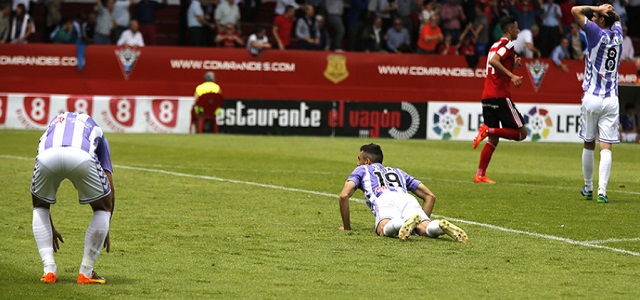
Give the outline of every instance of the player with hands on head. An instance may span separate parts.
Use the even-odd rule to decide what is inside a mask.
[[[620,139],[619,129],[618,68],[622,51],[623,33],[619,17],[610,4],[604,4],[597,6],[574,6],[571,12],[579,26],[583,29],[587,37],[587,47],[584,76],[582,87],[584,92],[582,97],[579,136],[583,139],[582,166],[584,185],[581,190],[581,195],[590,201],[593,197],[593,182],[595,139],[599,138],[600,155],[598,185],[598,203],[608,203],[607,186],[610,175],[612,160],[612,144],[619,143]],[[592,15],[591,19],[587,19],[587,15]]]
[[[414,233],[423,236],[435,238],[446,233],[458,242],[466,243],[468,239],[467,235],[463,230],[446,220],[431,220],[430,218],[435,202],[436,196],[421,182],[400,169],[382,165],[383,159],[383,154],[380,146],[375,144],[361,145],[357,166],[348,178],[339,196],[339,204],[343,225],[339,230],[351,230],[349,200],[357,189],[361,189],[364,193],[367,205],[375,217],[375,230],[378,236],[395,237],[404,240]],[[424,201],[421,207],[414,197],[410,195],[409,190]]]
[[[50,206],[56,203],[56,194],[61,182],[65,179],[69,179],[77,190],[80,204],[88,204],[92,207],[93,215],[85,235],[84,253],[77,280],[77,284],[105,284],[106,280],[96,274],[93,268],[102,248],[110,251],[109,227],[115,204],[115,198],[109,144],[101,129],[91,117],[83,113],[64,112],[50,120],[48,127],[40,139],[32,178],[31,189],[33,208],[32,227],[37,246],[44,266],[44,274],[40,281],[53,284],[57,281],[57,268],[53,254],[60,249],[59,242],[65,243],[62,236],[55,228],[50,213]]]
[[[477,148],[480,142],[488,137],[488,141],[484,146],[480,156],[479,165],[474,179],[474,183],[486,183],[493,184],[496,182],[486,177],[486,170],[491,160],[493,153],[497,147],[500,138],[521,141],[527,137],[527,130],[524,125],[522,116],[511,99],[510,85],[514,85],[517,89],[521,86],[523,77],[513,73],[513,69],[521,66],[521,59],[516,55],[513,42],[518,36],[520,30],[514,17],[510,16],[500,18],[500,24],[503,34],[501,38],[491,46],[487,59],[486,76],[482,97],[482,106],[484,123],[479,126],[479,131],[473,142],[473,149]]]

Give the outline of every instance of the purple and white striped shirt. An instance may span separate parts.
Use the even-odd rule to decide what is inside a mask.
[[[89,115],[82,113],[65,112],[58,115],[50,121],[47,129],[40,139],[38,147],[38,153],[51,148],[58,147],[72,147],[80,149],[88,153],[100,162],[103,169],[113,173],[110,157],[110,150],[108,142],[101,129]]]
[[[587,41],[588,45],[587,50],[584,77],[582,88],[584,92],[600,97],[618,96],[618,68],[622,51],[622,43],[623,39],[621,26],[619,22],[615,22],[611,29],[601,29],[597,24],[587,19],[583,29],[587,36]]]
[[[357,188],[361,189],[364,193],[367,202],[367,206],[373,211],[373,203],[384,193],[394,192],[401,193],[407,193],[407,191],[415,192],[421,182],[400,169],[391,167],[386,167],[378,163],[368,165],[363,165],[356,167],[347,180],[355,183]]]

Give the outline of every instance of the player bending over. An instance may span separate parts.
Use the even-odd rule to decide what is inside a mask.
[[[397,237],[404,241],[414,232],[420,235],[435,238],[444,234],[451,236],[454,240],[464,243],[468,241],[467,235],[463,230],[446,220],[430,220],[430,216],[435,203],[435,195],[421,182],[398,168],[382,166],[383,154],[379,145],[373,144],[361,146],[357,166],[348,178],[339,197],[340,210],[343,222],[342,230],[351,230],[349,200],[357,188],[362,189],[366,198],[366,203],[375,217],[375,229],[378,236]],[[422,208],[414,197],[406,191],[411,191],[424,201]]]

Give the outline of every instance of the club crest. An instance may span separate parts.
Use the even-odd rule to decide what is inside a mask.
[[[533,85],[536,92],[538,91],[544,77],[548,69],[549,65],[546,63],[537,60],[534,62],[526,63],[526,66]]]
[[[346,56],[342,55],[331,54],[327,56],[327,67],[324,72],[324,76],[330,81],[336,84],[346,79],[349,75],[346,64]]]
[[[136,63],[140,56],[140,51],[136,50],[132,48],[127,47],[115,50],[115,54],[116,56],[122,72],[125,79],[128,79],[132,72]]]

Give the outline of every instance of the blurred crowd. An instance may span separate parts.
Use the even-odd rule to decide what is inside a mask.
[[[596,5],[596,0],[280,0],[276,0],[273,11],[265,22],[257,17],[264,11],[262,0],[180,0],[179,23],[180,44],[207,47],[245,47],[255,55],[264,49],[290,49],[403,53],[421,53],[439,55],[464,55],[472,65],[478,56],[486,55],[492,43],[501,37],[499,18],[509,14],[515,17],[521,30],[519,37],[514,42],[517,52],[524,57],[550,57],[559,68],[566,69],[565,59],[583,59],[586,37],[569,12],[574,5]],[[137,47],[156,44],[156,12],[167,6],[167,0],[96,0],[93,10],[75,13],[73,17],[63,18],[61,12],[63,0],[44,0],[45,11],[43,32],[47,41],[54,43],[85,43],[126,45]],[[36,31],[35,23],[29,13],[30,0],[0,0],[0,43],[26,43],[32,33]],[[635,54],[634,44],[640,43],[640,0],[609,0],[621,17],[624,29],[623,60],[632,60]]]

